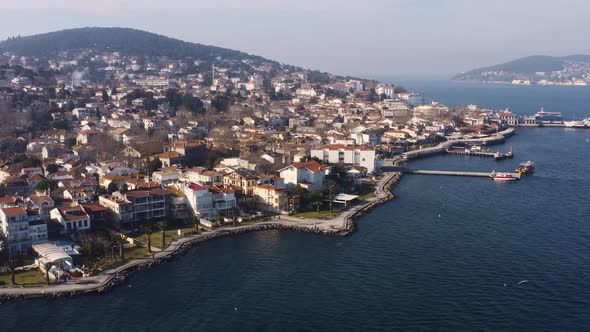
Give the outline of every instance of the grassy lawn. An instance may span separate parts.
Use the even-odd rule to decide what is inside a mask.
[[[147,248],[138,246],[136,246],[132,248],[125,248],[124,251],[125,261],[133,259],[141,258],[145,258],[149,253]]]
[[[154,231],[151,236],[151,246],[162,249],[163,248],[161,240],[162,236],[160,231]],[[173,229],[165,230],[166,238],[165,240],[167,245],[173,240],[180,238],[177,232],[178,227]],[[136,239],[146,244],[147,246],[147,234],[142,234],[134,237]],[[183,235],[194,231],[194,227],[190,227],[180,228],[181,232]]]
[[[291,216],[298,218],[313,219],[317,219],[318,217],[318,212],[316,211],[305,211],[307,212],[303,212],[297,213]],[[336,216],[340,214],[340,212],[338,209],[334,209],[333,213],[332,213],[328,210],[320,210],[319,214],[319,218],[331,218]]]
[[[25,284],[29,285],[40,284],[46,284],[45,278],[39,270],[31,270],[27,271],[17,272],[15,280],[17,284]],[[10,273],[5,274],[0,274],[0,286],[6,287],[10,285]]]

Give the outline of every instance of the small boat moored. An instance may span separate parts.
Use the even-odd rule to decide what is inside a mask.
[[[496,173],[495,171],[490,174],[491,178],[495,181],[515,181],[520,179],[520,174],[516,173]]]
[[[535,164],[534,162],[529,160],[530,161],[524,162],[519,164],[519,166],[515,171],[516,173],[521,174],[526,174],[534,172],[535,168]]]

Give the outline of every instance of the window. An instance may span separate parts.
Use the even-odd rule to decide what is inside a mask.
[[[84,227],[88,227],[88,220],[85,220],[83,221]]]

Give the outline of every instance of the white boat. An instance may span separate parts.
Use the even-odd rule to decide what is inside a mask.
[[[520,174],[512,173],[496,173],[495,171],[491,173],[491,178],[495,181],[515,181],[520,179]]]
[[[565,121],[564,124],[566,128],[590,128],[590,122],[587,118],[586,120],[576,121]]]

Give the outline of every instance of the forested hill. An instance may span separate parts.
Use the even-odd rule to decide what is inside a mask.
[[[117,51],[124,55],[151,56],[165,56],[177,59],[185,57],[193,57],[205,60],[209,60],[218,57],[229,58],[239,60],[245,59],[270,61],[258,56],[251,55],[238,51],[217,47],[188,42],[144,31],[127,28],[104,28],[89,27],[85,28],[70,29],[24,37],[12,37],[0,43],[0,52],[11,52],[18,55],[42,57],[53,56],[62,51],[82,49],[91,49],[99,51]]]
[[[452,79],[456,80],[477,81],[491,81],[495,80],[502,81],[512,79],[534,79],[538,72],[548,76],[553,73],[571,69],[574,76],[576,71],[580,71],[580,75],[584,75],[584,70],[590,63],[590,55],[573,55],[561,57],[557,57],[540,55],[535,55],[496,65],[475,69],[457,75]]]

